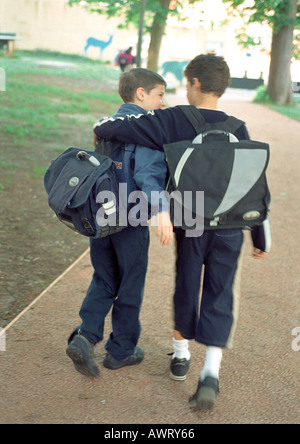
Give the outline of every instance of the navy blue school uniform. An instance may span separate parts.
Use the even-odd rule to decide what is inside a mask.
[[[102,239],[90,240],[91,261],[94,269],[93,278],[79,313],[82,320],[81,326],[77,328],[70,338],[69,343],[78,329],[93,342],[98,343],[103,340],[105,318],[112,308],[112,331],[105,347],[108,352],[113,355],[115,359],[122,360],[132,355],[140,337],[141,329],[139,318],[143,297],[148,261],[149,239],[149,229],[146,221],[138,226],[129,226],[120,232]],[[151,201],[151,191],[164,192],[166,185],[167,168],[164,153],[132,144],[125,144],[111,155],[116,164],[119,183],[126,183],[127,189],[127,202],[130,194],[140,190],[146,193],[149,203],[156,207],[159,203]],[[130,104],[123,104],[114,118],[123,117],[129,114],[142,114],[147,112],[138,106]]]
[[[185,230],[175,229],[177,246],[176,279],[176,286],[174,298],[175,312],[175,322],[174,329],[180,332],[185,339],[193,339],[205,345],[224,348],[231,347],[233,335],[237,319],[238,305],[238,289],[236,284],[239,278],[238,269],[243,242],[243,231],[238,229],[230,230],[206,230],[201,237],[185,237]],[[131,116],[119,119],[105,119],[99,122],[95,128],[95,133],[99,136],[124,141],[134,141],[157,150],[161,150],[163,145],[182,140],[193,140],[196,136],[195,130],[177,106],[169,109],[150,112],[147,116]],[[251,233],[254,246],[260,250],[269,252],[271,244],[271,231],[268,219],[262,225],[254,228]],[[207,122],[212,123],[224,121],[229,117],[223,112],[203,109],[199,110]],[[242,126],[234,135],[240,140],[246,140],[250,138],[246,127]],[[199,314],[199,296],[203,271],[202,295]]]

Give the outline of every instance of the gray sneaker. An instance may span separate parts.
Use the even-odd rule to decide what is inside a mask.
[[[135,347],[134,353],[130,356],[121,360],[117,360],[109,353],[107,353],[103,362],[103,366],[107,368],[112,370],[116,370],[126,366],[136,365],[143,361],[144,357],[144,353],[143,349],[139,347]]]
[[[215,378],[209,376],[203,381],[199,381],[198,387],[196,392],[189,400],[189,404],[190,408],[195,408],[201,410],[212,410],[215,405],[219,391],[219,380]]]
[[[80,334],[77,334],[71,342],[67,348],[66,353],[72,360],[76,370],[85,376],[92,378],[98,378],[100,375],[98,367],[95,360],[94,351],[94,346],[87,338]]]
[[[190,365],[191,359],[187,360],[186,358],[180,359],[175,357],[171,359],[170,368],[170,375],[169,375],[172,380],[179,381],[185,381],[187,377],[187,373],[190,367]]]

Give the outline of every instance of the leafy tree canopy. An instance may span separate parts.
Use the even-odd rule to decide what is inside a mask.
[[[131,22],[132,23],[137,26],[139,22],[140,4],[140,0],[110,0],[101,2],[93,0],[69,0],[69,5],[71,6],[75,4],[83,5],[85,9],[91,12],[96,12],[100,14],[105,14],[108,18],[122,16],[123,23],[119,25],[119,28],[127,28]],[[166,20],[168,14],[180,16],[180,9],[185,2],[181,0],[174,1],[170,0],[147,0],[146,5],[146,31],[150,31],[154,16],[160,16],[162,21]],[[190,5],[203,0],[189,0]]]
[[[294,26],[300,29],[300,3],[298,3],[296,19],[288,16],[292,8],[290,0],[253,0],[252,4],[250,7],[248,0],[223,0],[224,3],[229,3],[232,10],[238,10],[238,12],[241,16],[248,17],[249,23],[258,22],[263,24],[266,23],[272,26],[276,35],[282,27],[289,26]]]

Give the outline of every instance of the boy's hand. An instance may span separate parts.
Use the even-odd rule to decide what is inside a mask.
[[[254,247],[253,250],[253,251],[252,255],[254,259],[265,259],[268,255],[268,253]]]
[[[157,235],[160,239],[161,244],[164,245],[168,245],[172,243],[173,237],[173,226],[168,212],[162,212],[157,215],[158,224]]]

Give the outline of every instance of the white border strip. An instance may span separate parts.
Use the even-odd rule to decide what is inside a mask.
[[[3,329],[3,332],[5,332],[15,324],[24,314],[42,298],[49,290],[53,287],[69,272],[89,253],[90,249],[89,247],[77,260],[73,263],[56,279],[35,299],[18,315]]]

